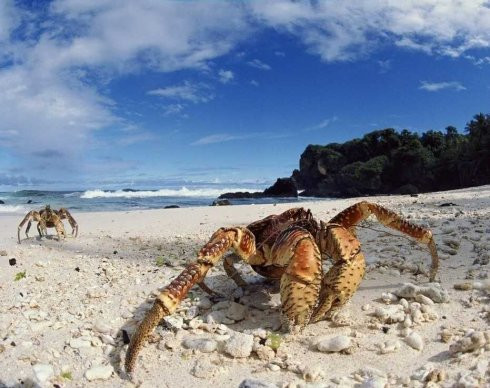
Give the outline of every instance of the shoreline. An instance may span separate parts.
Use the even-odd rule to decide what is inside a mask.
[[[134,212],[152,210],[168,210],[164,207],[177,205],[181,208],[196,208],[211,206],[214,201],[218,200],[218,196],[164,196],[147,197],[143,196],[107,198],[102,199],[97,197],[91,198],[85,198],[70,196],[50,199],[33,203],[19,202],[8,202],[0,205],[0,217],[12,215],[22,216],[31,210],[39,210],[49,203],[54,208],[63,207],[74,213],[83,213]],[[270,197],[242,199],[230,199],[231,206],[268,205],[288,204],[292,207],[302,206],[307,208],[309,203],[328,201],[346,201],[376,198],[416,198],[420,196],[436,196],[440,193],[446,193],[471,192],[475,190],[484,190],[489,185],[455,189],[446,191],[430,192],[411,195],[382,194],[362,197],[307,197],[303,196],[293,197]],[[123,202],[109,204],[103,202],[107,200],[114,200]],[[60,193],[57,191],[46,191],[42,193]],[[160,200],[160,204],[155,205],[155,200]],[[90,201],[100,201],[97,203],[90,203]],[[151,192],[157,192],[160,190],[156,189]],[[111,206],[115,209],[105,208]],[[81,190],[75,193],[83,193]],[[129,194],[139,193],[136,191]],[[77,210],[81,207],[85,209]],[[86,209],[92,207],[94,209]],[[16,208],[19,210],[11,210]],[[7,211],[4,209],[12,209]]]
[[[251,285],[243,290],[238,289],[219,266],[208,275],[205,283],[232,298],[216,307],[197,286],[168,322],[171,328],[161,325],[140,353],[134,381],[142,386],[202,387],[237,386],[245,379],[256,379],[271,387],[346,387],[364,384],[423,386],[428,375],[435,369],[446,375],[438,384],[445,386],[474,380],[481,384],[490,382],[490,376],[480,369],[488,366],[490,343],[470,352],[452,354],[449,350],[470,329],[480,332],[487,330],[490,317],[488,291],[475,289],[455,290],[453,285],[464,282],[484,282],[488,280],[488,248],[490,244],[490,186],[406,196],[383,196],[272,204],[184,207],[176,209],[155,209],[72,213],[80,227],[78,239],[68,238],[62,243],[50,238],[34,239],[35,228],[31,228],[31,239],[16,243],[17,224],[23,219],[15,215],[0,215],[0,250],[7,251],[0,261],[0,387],[32,382],[41,386],[86,386],[90,387],[135,386],[120,371],[120,356],[125,354],[121,328],[131,331],[149,306],[147,300],[179,273],[216,229],[222,226],[244,225],[271,214],[277,214],[291,207],[303,206],[311,209],[317,219],[326,221],[351,204],[363,200],[381,204],[414,222],[433,229],[441,258],[440,281],[449,298],[447,303],[433,303],[423,319],[409,327],[423,339],[423,350],[416,350],[408,344],[399,322],[385,321],[376,311],[396,309],[400,298],[387,301],[407,282],[426,287],[428,279],[421,271],[429,267],[430,257],[423,247],[387,233],[392,232],[374,220],[369,220],[366,228],[359,228],[359,238],[369,266],[365,279],[351,301],[343,310],[349,326],[336,326],[327,320],[309,325],[301,335],[284,337],[275,355],[258,346],[247,358],[233,358],[223,350],[224,344],[237,333],[253,336],[258,342],[264,331],[277,331],[279,320],[277,288],[243,265],[239,268]],[[346,336],[351,344],[348,352],[323,353],[312,344],[317,337]],[[183,345],[189,339],[208,339],[216,343],[217,349],[207,353]],[[225,318],[217,330],[212,332],[208,323],[210,315]],[[231,308],[242,310],[244,316],[229,318]],[[445,201],[459,206],[438,207]],[[15,282],[15,276],[24,271],[25,277]],[[414,299],[406,298],[410,306],[416,306]],[[93,371],[102,375],[91,381]],[[8,265],[11,258],[17,259],[14,266]],[[65,222],[67,233],[72,231]]]

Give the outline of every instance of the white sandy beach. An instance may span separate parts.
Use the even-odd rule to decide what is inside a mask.
[[[277,214],[291,207],[286,204],[188,208],[106,213],[73,213],[80,227],[79,237],[60,242],[51,238],[37,239],[34,226],[28,238],[17,244],[17,227],[23,216],[0,216],[0,258],[0,386],[89,387],[139,386],[144,387],[237,387],[248,378],[248,387],[351,387],[442,386],[481,387],[490,386],[490,311],[488,283],[490,251],[490,186],[411,196],[370,197],[366,199],[396,211],[415,223],[430,227],[434,232],[441,259],[439,278],[445,302],[422,297],[401,299],[396,296],[404,282],[426,287],[428,279],[424,272],[430,262],[430,255],[424,247],[416,245],[371,219],[363,224],[377,230],[359,228],[358,234],[369,265],[367,274],[357,293],[343,311],[347,326],[335,326],[326,321],[308,326],[302,334],[294,336],[283,335],[281,345],[275,354],[260,337],[279,328],[279,296],[275,285],[254,274],[250,268],[240,267],[251,285],[242,291],[218,267],[208,274],[207,285],[229,297],[218,304],[196,287],[166,325],[162,323],[140,354],[133,381],[129,381],[121,370],[120,356],[125,354],[121,328],[131,331],[150,305],[148,300],[181,271],[215,230],[221,226],[244,225],[271,214]],[[247,357],[233,358],[222,347],[235,333],[244,332],[256,341],[255,350]],[[318,219],[327,220],[359,199],[305,202]],[[341,352],[321,352],[314,344],[315,340],[343,335],[338,341],[350,345]],[[468,290],[455,290],[454,285],[465,282],[474,287]],[[202,343],[188,338],[209,339],[203,352],[197,349]],[[466,334],[469,345],[465,347],[458,342]],[[25,277],[15,281],[16,275],[25,271]],[[16,265],[8,265],[11,258],[16,258]],[[458,205],[440,207],[444,202]]]

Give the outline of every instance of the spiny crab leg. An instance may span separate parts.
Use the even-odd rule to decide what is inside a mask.
[[[432,259],[429,277],[430,281],[434,282],[439,266],[439,259],[432,233],[430,230],[411,223],[407,221],[394,212],[379,205],[363,201],[351,206],[332,218],[329,223],[339,224],[350,231],[355,235],[355,226],[360,222],[366,219],[373,213],[380,223],[388,227],[399,231],[413,238],[418,242],[428,246]]]
[[[328,224],[324,231],[324,236],[325,252],[333,261],[333,265],[323,277],[321,289],[319,295],[319,300],[310,322],[316,322],[325,318],[330,317],[343,305],[350,299],[357,290],[365,274],[365,260],[361,250],[360,242],[350,231],[337,224]]]
[[[222,257],[229,249],[233,249],[240,257],[246,261],[249,257],[255,253],[255,240],[254,236],[248,229],[237,227],[235,228],[222,228],[215,232],[207,244],[201,249],[195,262],[188,265],[179,276],[172,281],[156,299],[152,307],[148,312],[136,330],[132,337],[126,354],[125,365],[126,372],[131,374],[135,367],[137,355],[147,338],[162,319],[174,312],[193,285],[202,282],[207,273]]]
[[[306,230],[300,227],[294,226],[282,231],[272,248],[272,255],[275,267],[284,267],[280,282],[280,289],[283,325],[292,333],[300,332],[308,323],[315,307],[318,302],[318,295],[320,290],[322,275],[321,253],[312,235]]]
[[[72,236],[77,237],[78,233],[78,224],[68,210],[64,208],[61,208],[58,212],[59,215],[61,219],[62,219],[66,218],[72,228]]]
[[[35,211],[29,211],[21,222],[18,227],[18,241],[19,245],[21,243],[20,236],[20,232],[22,228],[27,221],[29,221],[28,225],[26,229],[26,236],[28,239],[28,232],[30,228],[31,222],[31,220],[40,221],[41,221],[41,218],[39,213]]]

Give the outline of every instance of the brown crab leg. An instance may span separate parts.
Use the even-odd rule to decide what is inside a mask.
[[[334,263],[322,280],[322,287],[319,296],[319,302],[310,321],[315,322],[325,318],[326,314],[331,314],[337,310],[349,300],[356,291],[364,276],[365,272],[365,262],[364,257],[360,250],[360,243],[354,235],[348,230],[343,227],[336,225],[330,225],[326,231],[322,244],[325,248],[325,253],[333,259]]]
[[[201,249],[195,262],[188,265],[179,276],[172,281],[156,299],[153,306],[146,315],[132,337],[126,354],[125,365],[126,372],[131,373],[134,369],[137,355],[144,343],[146,339],[158,324],[162,318],[171,314],[175,311],[192,286],[201,282],[206,275],[209,269],[215,265],[229,249],[233,249],[240,257],[246,261],[255,251],[255,240],[254,236],[248,229],[237,227],[235,228],[222,228],[215,232],[207,244]]]
[[[66,237],[66,233],[64,227],[64,226],[60,218],[56,215],[54,215],[53,217],[54,221],[53,219],[54,226],[56,230],[58,238],[58,241],[61,241],[61,239]]]
[[[285,267],[280,283],[280,288],[283,322],[291,332],[301,331],[309,321],[314,308],[317,303],[320,289],[322,274],[321,255],[318,247],[310,233],[301,227],[291,227],[280,233],[272,248],[271,254],[275,267]]]
[[[65,214],[66,218],[67,218],[69,223],[72,228],[72,236],[77,237],[78,233],[78,224],[68,210],[64,208],[62,208],[58,211],[62,214]]]
[[[224,259],[223,264],[224,269],[228,276],[229,277],[235,282],[238,287],[245,287],[248,285],[247,284],[236,268],[235,268],[233,264],[240,258],[235,255],[229,255]]]
[[[330,223],[339,224],[346,228],[350,229],[354,234],[354,227],[360,222],[368,218],[371,214],[375,215],[379,222],[388,227],[399,231],[410,236],[420,243],[428,245],[432,259],[431,268],[429,276],[430,282],[434,281],[439,267],[439,260],[436,247],[432,233],[429,229],[423,228],[407,221],[394,212],[379,205],[367,202],[368,201],[362,201],[351,206],[340,213],[330,220]]]
[[[28,224],[30,227],[30,222],[31,218],[34,218],[35,211],[29,211],[19,225],[18,228],[18,241],[19,245],[21,243],[20,236],[20,232],[24,224],[29,220],[29,224]],[[26,231],[26,235],[28,238],[28,227]]]

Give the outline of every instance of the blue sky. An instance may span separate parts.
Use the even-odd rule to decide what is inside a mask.
[[[203,182],[250,184],[272,182],[279,176],[289,176],[298,163],[300,155],[307,145],[340,142],[386,127],[422,131],[454,125],[461,131],[474,114],[488,111],[490,99],[490,9],[487,1],[415,0],[405,2],[354,0],[306,1],[236,1],[78,0],[24,1],[1,0],[0,9],[0,189],[50,188],[161,187],[168,183]]]

